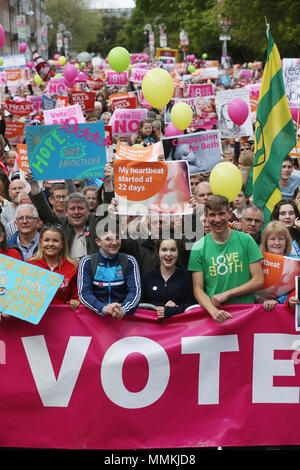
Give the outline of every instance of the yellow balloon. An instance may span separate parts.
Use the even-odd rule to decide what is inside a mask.
[[[181,130],[185,130],[191,124],[193,117],[193,113],[192,109],[187,103],[183,102],[177,102],[172,108],[170,115],[171,119],[172,122],[177,129]]]
[[[229,202],[232,202],[237,196],[241,190],[242,186],[242,175],[240,171],[237,166],[232,163],[228,162],[221,162],[214,167],[211,172],[209,181],[211,189],[214,194],[222,195],[228,198]]]
[[[58,60],[59,64],[63,66],[64,64],[65,66],[66,61],[66,57],[64,56],[60,56]]]
[[[174,93],[174,82],[172,76],[165,69],[159,68],[155,68],[148,71],[145,75],[142,82],[142,90],[144,97],[148,104],[155,108],[160,109],[164,107],[171,99]]]
[[[39,74],[35,74],[33,78],[34,81],[36,85],[40,85],[44,82],[43,81]]]

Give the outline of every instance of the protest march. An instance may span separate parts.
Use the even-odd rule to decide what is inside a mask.
[[[203,54],[199,57],[164,45],[166,31],[160,26],[161,46],[154,56],[152,43],[149,51],[128,50],[120,44],[107,51],[107,57],[85,53],[85,62],[62,42],[52,57],[23,40],[17,54],[4,54],[7,36],[4,23],[0,28],[0,320],[1,419],[0,448],[117,450],[189,449],[200,455],[203,449],[299,449],[300,435],[298,431],[300,325],[300,71],[298,58],[281,57],[271,26],[266,20],[265,61],[239,63]]]

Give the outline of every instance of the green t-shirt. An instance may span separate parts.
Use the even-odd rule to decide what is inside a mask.
[[[237,287],[249,281],[251,277],[249,264],[257,261],[263,257],[261,252],[256,243],[250,235],[242,232],[232,230],[229,239],[224,243],[216,243],[212,238],[210,233],[195,243],[191,251],[188,267],[189,271],[202,271],[204,278],[204,290],[210,298],[215,294],[224,292],[235,287]],[[227,303],[254,303],[254,293],[250,293],[243,295],[230,298]]]

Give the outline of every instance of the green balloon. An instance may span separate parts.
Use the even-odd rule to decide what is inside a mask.
[[[2,66],[4,62],[4,59],[2,58],[0,58],[0,66]]]
[[[202,56],[203,59],[207,59],[208,56],[207,53],[203,53]]]
[[[128,67],[130,63],[130,55],[128,51],[125,48],[121,47],[115,47],[109,52],[108,57],[108,62],[111,68],[115,71],[119,73],[125,71]]]
[[[189,65],[188,68],[188,72],[191,73],[195,72],[195,67],[193,65]]]
[[[80,64],[80,65],[83,69],[86,65],[86,63],[82,61]]]

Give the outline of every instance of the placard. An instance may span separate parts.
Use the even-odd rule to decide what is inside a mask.
[[[33,176],[33,180],[42,180],[57,179],[58,176],[64,179],[75,179],[100,178],[104,177],[104,168],[106,161],[106,141],[103,120],[96,123],[80,124],[69,125],[65,122],[59,125],[26,126],[26,139],[28,154],[28,160]]]
[[[95,93],[93,92],[79,91],[72,91],[71,94],[71,101],[70,99],[71,104],[79,104],[83,112],[90,112],[94,110],[95,98]]]
[[[220,134],[218,130],[209,130],[211,131],[206,131],[163,138],[162,142],[166,161],[179,160],[185,160],[188,164],[190,174],[195,174],[210,171],[212,170],[214,166],[222,161],[221,154],[222,152]]]
[[[147,118],[147,110],[143,108],[138,109],[116,109],[111,117],[109,124],[112,126],[112,130],[113,134],[124,135],[129,135],[134,134],[137,132],[140,122]]]
[[[78,104],[69,106],[66,107],[58,108],[51,110],[45,110],[44,113],[45,124],[48,125],[55,124],[59,124],[63,122],[67,122],[69,124],[75,124],[84,123],[85,121],[80,105]]]
[[[118,213],[130,215],[169,214],[175,215],[190,214],[193,210],[189,204],[190,196],[190,188],[188,168],[186,161],[167,162],[163,161],[155,162],[140,162],[132,160],[114,160],[114,186],[115,192],[118,202]]]
[[[128,159],[138,161],[158,161],[159,156],[164,156],[163,151],[162,145],[161,141],[155,143],[151,145],[144,147],[137,147],[126,145],[119,141],[117,147],[115,155],[116,159]]]
[[[0,257],[0,311],[4,313],[18,318],[37,325],[46,311],[57,290],[64,278],[63,275],[31,265],[27,263],[1,254]]]
[[[216,95],[216,108],[218,116],[218,128],[221,134],[221,138],[231,138],[249,136],[253,136],[253,128],[251,111],[250,106],[249,90],[245,87],[243,88],[226,90],[224,91],[218,91]],[[249,109],[249,113],[247,118],[243,125],[239,126],[233,122],[230,118],[228,114],[228,107],[230,102],[237,98],[242,99],[247,105]]]
[[[128,72],[123,72],[119,73],[114,71],[107,71],[106,76],[106,82],[107,86],[124,86],[128,85]]]

